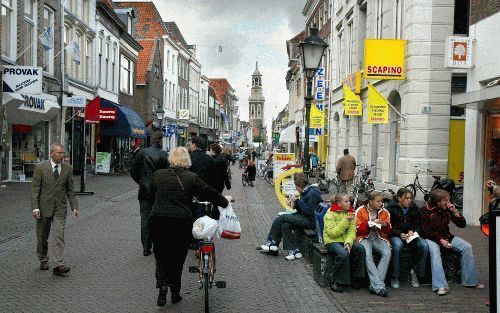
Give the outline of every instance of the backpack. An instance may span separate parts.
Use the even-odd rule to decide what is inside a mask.
[[[316,231],[318,238],[318,242],[323,243],[324,220],[324,217],[330,207],[330,203],[328,202],[320,202],[315,210],[314,217],[315,222],[316,226]]]

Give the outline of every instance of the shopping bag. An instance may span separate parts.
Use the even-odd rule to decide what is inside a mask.
[[[240,239],[241,233],[241,229],[238,217],[235,214],[230,203],[226,208],[219,207],[220,213],[219,224],[217,232],[219,238],[230,239]]]
[[[213,219],[208,216],[204,216],[199,218],[193,223],[192,233],[194,238],[197,239],[206,239],[210,237],[213,237],[216,231],[217,231],[218,225],[217,221]]]

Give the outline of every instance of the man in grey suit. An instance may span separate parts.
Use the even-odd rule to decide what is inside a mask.
[[[39,163],[35,167],[32,184],[31,203],[33,217],[36,219],[37,249],[37,254],[40,261],[40,270],[49,270],[47,253],[48,251],[48,238],[52,227],[53,229],[53,254],[55,266],[53,270],[53,274],[61,276],[70,271],[70,268],[64,265],[63,260],[64,244],[64,231],[67,214],[67,201],[69,201],[72,212],[73,219],[76,220],[79,216],[78,204],[74,192],[73,177],[73,168],[68,164],[62,162],[64,157],[64,148],[61,144],[53,143],[50,149],[50,159]]]

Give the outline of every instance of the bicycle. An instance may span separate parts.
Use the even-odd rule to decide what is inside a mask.
[[[417,166],[415,166],[416,170],[416,176],[413,183],[406,186],[404,187],[412,191],[414,197],[416,197],[416,192],[419,191],[424,195],[424,201],[428,202],[430,194],[430,191],[427,190],[420,184],[419,179],[419,174],[425,171],[422,170],[422,169]],[[431,173],[432,173],[432,171],[428,169],[424,172]]]
[[[122,155],[123,156],[117,158],[117,162],[113,165],[113,172],[116,173],[126,173],[130,172],[132,165],[133,161],[132,157],[130,153],[126,153]]]
[[[214,285],[218,288],[226,288],[226,281],[215,281],[216,264],[215,247],[212,237],[206,237],[208,238],[200,240],[198,253],[199,259],[199,266],[189,266],[189,273],[198,273],[199,275],[200,290],[204,288],[204,302],[205,312],[209,313],[209,291]],[[205,201],[199,201],[195,198],[193,198],[193,203],[202,206],[206,213],[211,212],[212,203]]]
[[[375,190],[373,179],[369,177],[371,171],[368,167],[373,167],[374,165],[369,166],[365,164],[359,164],[361,165],[356,165],[357,171],[354,178],[352,183],[353,191],[351,201],[352,206],[356,208],[360,201],[359,199],[366,200],[369,192]]]

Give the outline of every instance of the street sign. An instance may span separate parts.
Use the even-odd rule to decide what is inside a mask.
[[[190,116],[189,115],[189,110],[179,110],[179,119],[184,120],[189,120]]]
[[[68,97],[70,96],[63,95],[63,99],[62,106],[65,107],[79,107],[83,108],[86,106],[86,102],[87,102],[86,98],[82,96],[74,96]]]

